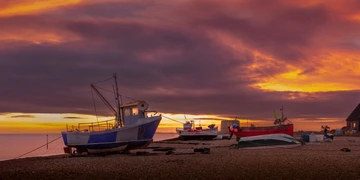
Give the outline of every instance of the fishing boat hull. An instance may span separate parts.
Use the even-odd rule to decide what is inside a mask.
[[[211,140],[217,137],[218,133],[218,127],[212,129],[198,130],[176,130],[179,135],[180,139],[187,140]]]
[[[236,133],[234,130],[230,130],[229,128],[229,133],[232,133],[238,137],[246,137],[262,135],[273,134],[286,134],[292,136],[293,136],[294,132],[294,128],[293,124],[288,124],[286,125],[282,125],[263,127],[248,127],[238,128]]]
[[[66,146],[70,148],[76,148],[78,153],[86,152],[91,153],[96,153],[109,152],[120,151],[136,149],[147,147],[152,141],[157,128],[161,120],[161,116],[157,116],[155,117],[145,118],[140,120],[138,123],[120,128],[116,128],[103,131],[93,132],[62,132],[63,141]]]
[[[291,136],[286,134],[270,134],[266,135],[261,135],[241,138],[238,143],[238,148],[241,149],[258,149],[277,148],[292,148],[301,146],[301,143],[296,140]]]

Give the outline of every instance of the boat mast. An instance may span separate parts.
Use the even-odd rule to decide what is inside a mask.
[[[123,121],[121,109],[122,99],[121,95],[120,97],[118,91],[117,78],[117,76],[115,72],[113,76],[114,78],[116,90],[116,94],[117,108],[117,116],[116,114],[117,123],[121,128],[123,125]],[[121,101],[120,103],[119,96],[120,98],[121,100]]]

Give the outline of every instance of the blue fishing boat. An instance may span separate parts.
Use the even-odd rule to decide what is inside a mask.
[[[115,117],[115,119],[104,121],[99,121],[88,123],[79,123],[78,126],[67,127],[66,131],[62,132],[63,141],[66,146],[64,149],[65,153],[74,154],[81,154],[85,152],[89,154],[94,153],[117,152],[147,147],[152,141],[153,137],[162,118],[161,114],[159,115],[154,111],[148,111],[148,102],[138,100],[126,104],[122,104],[122,99],[118,92],[116,77],[114,73],[115,86],[114,91],[116,105],[116,109],[109,103],[96,87],[93,83],[90,87],[98,94],[100,98],[113,113]],[[148,113],[154,113],[149,118]]]

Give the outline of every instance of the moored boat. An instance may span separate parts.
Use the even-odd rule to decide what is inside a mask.
[[[194,121],[187,121],[184,125],[183,123],[183,128],[176,128],[176,131],[179,135],[180,139],[187,140],[193,140],[197,139],[202,140],[210,140],[215,138],[218,134],[218,127],[213,124],[209,125],[208,128],[204,129],[200,126],[199,127],[195,127]]]
[[[91,153],[116,152],[127,150],[142,148],[148,146],[152,141],[157,128],[162,118],[161,115],[154,114],[154,116],[148,117],[147,113],[154,111],[147,111],[148,107],[148,103],[144,101],[136,101],[121,105],[119,98],[120,96],[117,89],[116,74],[113,76],[116,86],[115,98],[116,104],[116,108],[113,107],[101,94],[93,84],[91,86],[93,90],[97,93],[105,104],[115,115],[115,120],[111,120],[88,123],[79,123],[78,126],[69,129],[67,126],[67,130],[62,133],[64,144],[68,147],[64,148],[65,153],[73,154],[74,153],[80,154],[84,152]]]
[[[288,135],[293,136],[294,132],[294,126],[283,114],[283,108],[281,108],[282,113],[282,117],[280,118],[276,118],[276,113],[275,116],[274,126],[263,126],[257,127],[253,126],[247,127],[243,127],[237,126],[229,127],[229,132],[230,134],[234,134],[238,137],[245,137],[262,135],[271,134],[279,134],[279,133]],[[289,123],[285,124],[288,120]]]
[[[291,136],[286,134],[269,134],[265,135],[262,135],[246,137],[240,138],[239,142],[238,143],[238,148],[241,149],[254,149],[275,148],[289,148],[301,146],[301,143],[296,140]]]

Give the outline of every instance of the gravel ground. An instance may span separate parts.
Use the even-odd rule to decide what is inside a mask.
[[[29,158],[0,162],[0,180],[31,179],[44,179],[48,180],[53,179],[73,179],[77,178],[86,179],[158,179],[166,180],[171,179],[251,179],[345,179],[360,179],[360,137],[335,137],[334,141],[330,143],[308,143],[298,148],[284,149],[243,150],[235,149],[231,149],[227,146],[236,143],[235,140],[223,140],[199,142],[199,145],[189,144],[185,144],[194,141],[162,143],[153,143],[149,146],[156,147],[174,147],[178,148],[177,153],[193,152],[191,148],[206,147],[211,147],[211,154],[204,154],[198,153],[189,155],[173,154],[167,155],[163,152],[159,152],[155,155],[141,156],[128,155],[122,154],[110,155],[102,157],[75,157],[61,156]],[[342,148],[350,148],[352,152],[344,152],[339,150]]]

